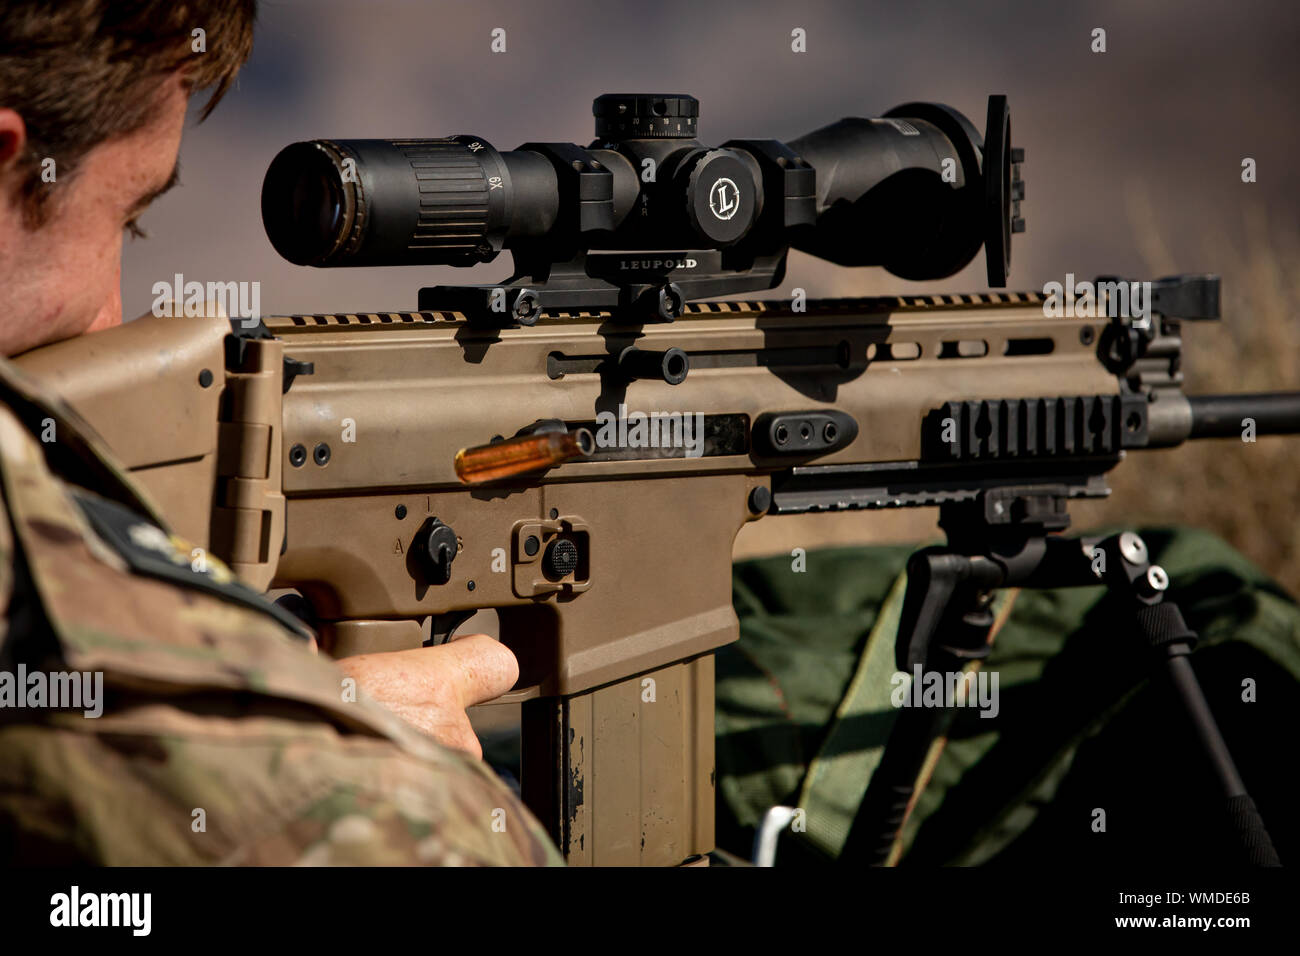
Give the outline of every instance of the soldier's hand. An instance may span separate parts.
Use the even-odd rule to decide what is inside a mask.
[[[361,655],[339,659],[338,665],[355,680],[361,690],[418,729],[447,746],[461,749],[480,759],[483,751],[467,717],[466,707],[493,699],[508,691],[518,679],[518,664],[512,652],[499,642],[484,634],[460,636],[441,646]]]

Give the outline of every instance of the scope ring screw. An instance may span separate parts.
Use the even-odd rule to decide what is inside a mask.
[[[684,297],[680,288],[676,283],[669,283],[659,288],[657,295],[657,314],[661,319],[672,320],[680,317],[684,311]]]
[[[331,452],[328,444],[322,442],[317,444],[313,450],[313,460],[319,466],[324,466],[330,460]]]
[[[307,454],[304,444],[296,444],[291,447],[289,454],[289,461],[293,467],[300,467],[306,462]]]
[[[515,320],[522,325],[531,326],[536,324],[540,315],[539,301],[537,293],[530,289],[524,289],[516,296],[512,309],[512,313]]]

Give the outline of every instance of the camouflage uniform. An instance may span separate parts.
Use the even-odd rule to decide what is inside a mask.
[[[104,714],[0,707],[0,859],[20,863],[90,862],[117,865],[206,864],[557,864],[559,855],[528,810],[482,763],[435,744],[374,703],[345,701],[343,673],[315,651],[309,635],[294,635],[212,558],[206,570],[191,570],[188,547],[163,532],[155,510],[100,447],[85,422],[8,363],[0,359],[0,476],[7,511],[0,528],[0,671],[103,672]],[[54,442],[37,440],[52,427]]]

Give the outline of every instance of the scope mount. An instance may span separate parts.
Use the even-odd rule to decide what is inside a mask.
[[[783,281],[787,251],[757,258],[745,272],[726,272],[721,249],[693,249],[668,251],[630,251],[585,250],[565,262],[537,261],[515,253],[516,273],[497,285],[424,287],[419,292],[418,308],[422,311],[461,311],[474,325],[535,325],[543,312],[615,312],[633,322],[666,322],[681,317],[689,300],[770,289]]]

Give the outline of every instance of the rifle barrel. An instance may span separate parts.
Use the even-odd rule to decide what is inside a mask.
[[[1300,392],[1273,392],[1220,395],[1188,396],[1192,415],[1190,438],[1239,437],[1242,432],[1244,419],[1254,419],[1256,434],[1300,434]]]

